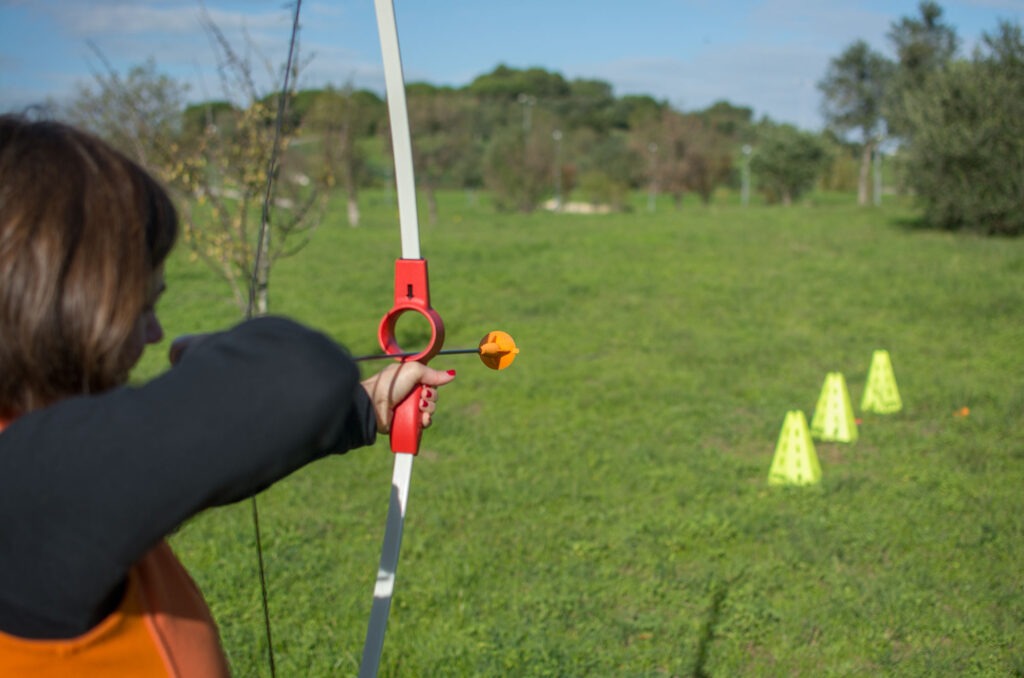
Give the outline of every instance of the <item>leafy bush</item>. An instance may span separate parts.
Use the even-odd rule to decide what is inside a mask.
[[[818,135],[801,131],[791,125],[767,126],[761,134],[761,142],[751,161],[751,169],[755,176],[760,190],[770,203],[790,204],[806,191],[813,187],[829,160],[826,148]]]
[[[908,97],[906,108],[913,132],[907,155],[908,184],[921,197],[928,223],[950,230],[974,230],[989,234],[1019,235],[1024,232],[1024,44],[1019,26],[1002,23],[995,35],[987,35],[972,60],[956,62],[930,77],[922,88]]]
[[[597,170],[591,170],[583,175],[579,181],[579,185],[576,191],[585,201],[593,205],[607,205],[616,210],[621,210],[625,207],[628,196],[628,185],[621,181],[617,181],[604,172]]]
[[[530,212],[536,207],[553,183],[551,176],[554,161],[550,143],[544,144],[538,141],[536,133],[524,140],[522,131],[507,128],[494,136],[486,150],[483,169],[485,186],[492,192],[495,206],[502,211],[515,211]]]

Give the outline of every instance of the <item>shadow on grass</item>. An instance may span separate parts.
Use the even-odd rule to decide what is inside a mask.
[[[915,215],[911,216],[899,216],[891,218],[888,223],[900,230],[913,232],[928,231],[939,231],[948,230],[937,226],[929,221],[922,215]]]
[[[1021,235],[1019,229],[1012,224],[991,224],[985,228],[976,226],[972,227],[965,225],[959,227],[937,224],[929,220],[923,215],[899,216],[890,219],[889,223],[897,229],[908,232],[924,232],[945,233],[984,237],[996,237],[1015,238]]]
[[[725,584],[717,582],[714,586],[707,618],[701,633],[698,643],[696,659],[692,673],[692,678],[710,678],[706,668],[710,646],[714,638],[716,628],[719,622],[722,606],[727,595],[730,582]]]

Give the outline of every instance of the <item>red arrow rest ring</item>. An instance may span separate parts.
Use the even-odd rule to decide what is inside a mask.
[[[431,332],[430,341],[422,351],[400,358],[401,360],[427,362],[442,349],[445,336],[444,324],[440,316],[430,305],[427,264],[425,259],[400,259],[396,261],[395,278],[395,293],[394,306],[385,315],[380,323],[378,336],[381,348],[387,354],[404,354],[409,353],[400,346],[395,337],[395,330],[398,319],[407,312],[416,312],[423,316],[429,324]]]

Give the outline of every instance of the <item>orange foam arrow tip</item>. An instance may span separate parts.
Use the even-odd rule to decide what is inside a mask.
[[[479,352],[481,360],[487,367],[496,370],[501,370],[511,365],[519,351],[510,335],[501,331],[492,331],[483,337],[479,344]]]

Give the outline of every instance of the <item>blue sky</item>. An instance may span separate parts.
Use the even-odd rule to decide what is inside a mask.
[[[611,83],[616,94],[649,94],[684,110],[700,109],[720,99],[752,107],[758,117],[765,115],[809,129],[821,128],[820,97],[816,87],[830,60],[856,39],[866,39],[875,49],[890,53],[885,33],[899,17],[917,14],[917,0],[579,0],[395,0],[406,78],[459,87],[502,63],[516,67],[540,66],[569,78],[597,78]],[[67,97],[78,83],[88,83],[99,62],[87,45],[92,41],[115,67],[122,70],[153,57],[159,70],[189,84],[191,99],[220,98],[214,51],[199,22],[200,0],[0,0],[0,110],[14,109],[50,98]],[[372,0],[303,0],[301,52],[307,63],[299,86],[352,85],[383,91],[383,77]],[[286,55],[291,16],[284,0],[204,0],[211,17],[237,46],[251,45],[260,58],[281,64]],[[947,22],[955,26],[966,51],[1002,19],[1024,23],[1024,0],[963,0],[941,2]]]

